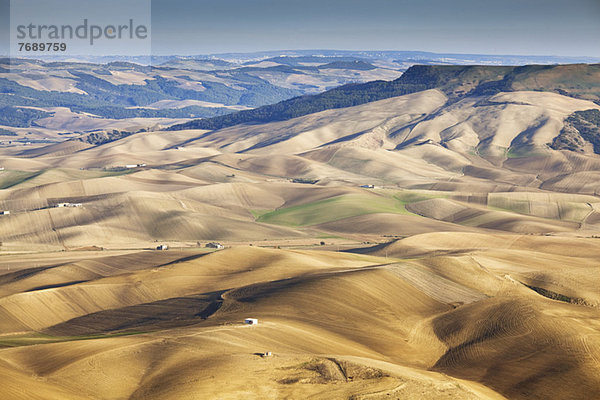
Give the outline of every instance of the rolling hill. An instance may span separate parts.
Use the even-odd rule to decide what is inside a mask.
[[[600,231],[600,155],[596,153],[599,103],[598,65],[564,65],[556,66],[413,66],[399,80],[346,86],[312,97],[302,97],[223,118],[177,128],[133,133],[119,128],[59,143],[0,146],[0,247],[0,385],[3,398],[187,399],[287,398],[346,399],[575,399],[600,397],[600,328],[598,324]],[[316,60],[272,57],[259,67],[335,69],[356,61],[343,58],[325,68],[308,65]],[[193,60],[171,60],[173,68],[191,67]],[[245,318],[258,318],[258,325],[244,325]],[[205,246],[212,241],[223,245],[222,250]],[[197,72],[216,65],[196,65]]]
[[[397,78],[405,68],[400,64],[392,62],[379,63],[377,58],[373,59],[374,65],[358,57],[323,56],[309,65],[304,65],[298,57],[290,57],[293,62],[255,61],[253,56],[243,56],[231,61],[212,57],[196,57],[186,58],[168,57],[153,65],[144,65],[123,61],[112,61],[104,63],[80,62],[74,60],[56,61],[25,59],[0,59],[0,131],[7,141],[22,143],[37,141],[56,142],[100,131],[125,130],[132,132],[166,126],[196,118],[212,117],[273,103],[307,93],[317,93],[346,83]]]
[[[536,91],[551,92],[594,101],[600,105],[600,94],[597,83],[600,78],[600,64],[592,65],[583,64],[566,66],[561,65],[549,66],[496,67],[482,66],[428,66],[418,65],[410,67],[401,77],[393,81],[381,81],[346,85],[318,95],[295,98],[276,104],[224,116],[187,122],[170,128],[174,130],[189,129],[220,129],[244,123],[253,124],[285,120],[325,110],[348,107],[434,88],[440,89],[454,101],[464,97],[515,91]]]

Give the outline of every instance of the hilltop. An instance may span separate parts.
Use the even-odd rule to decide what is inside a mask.
[[[578,65],[530,66],[515,67],[501,66],[430,66],[418,65],[410,67],[401,77],[393,81],[379,81],[362,84],[349,84],[317,95],[298,97],[275,104],[223,116],[193,121],[173,126],[170,130],[195,129],[220,129],[244,123],[253,124],[285,120],[321,111],[358,105],[370,102],[436,88],[442,91],[454,101],[465,97],[487,95],[510,91],[536,91],[551,92],[594,101],[600,105],[600,89],[598,85],[600,78],[600,64],[593,65],[582,64]]]

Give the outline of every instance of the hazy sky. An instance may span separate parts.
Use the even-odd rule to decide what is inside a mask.
[[[580,56],[600,57],[600,0],[359,0],[224,0],[202,1],[180,0],[152,0],[152,50],[154,54],[199,54],[291,49],[390,50],[417,50],[450,53],[466,53]],[[0,0],[0,36],[6,36],[7,16],[6,0]],[[0,40],[0,54],[7,41]]]
[[[210,1],[153,0],[153,52],[159,54],[173,53],[202,53],[286,49],[412,50],[441,52],[502,54],[589,56],[600,57],[600,0],[366,0],[230,0]]]

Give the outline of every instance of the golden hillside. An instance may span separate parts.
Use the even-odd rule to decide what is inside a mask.
[[[555,150],[551,145],[574,112],[600,109],[595,103],[554,93],[523,90],[451,100],[442,90],[433,89],[347,108],[328,110],[284,121],[255,125],[239,125],[219,130],[158,131],[139,133],[102,145],[63,144],[1,147],[0,196],[0,219],[0,390],[5,399],[248,399],[491,399],[600,398],[599,266],[600,242],[600,159],[588,142],[581,151]],[[222,242],[224,250],[205,247],[208,242]],[[257,326],[243,324],[245,318],[258,318]],[[164,243],[168,251],[154,250]]]

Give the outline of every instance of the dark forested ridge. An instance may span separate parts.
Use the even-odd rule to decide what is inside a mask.
[[[353,106],[379,100],[408,94],[428,89],[427,85],[421,84],[406,84],[399,80],[389,82],[385,81],[376,81],[363,84],[348,84],[317,95],[310,95],[297,97],[270,105],[213,118],[192,121],[171,127],[170,130],[194,129],[204,129],[215,130],[243,123],[261,123],[285,120],[329,109],[333,109]]]
[[[17,127],[30,127],[35,120],[51,116],[53,114],[34,109],[27,108],[4,106],[6,107],[0,107],[0,125],[3,125]]]
[[[214,130],[245,123],[252,124],[281,121],[325,110],[348,107],[434,88],[441,90],[453,101],[465,96],[488,95],[505,91],[524,90],[547,91],[580,98],[584,98],[600,103],[600,64],[575,64],[571,65],[535,65],[515,67],[507,66],[442,66],[418,65],[410,67],[401,77],[393,81],[376,81],[359,84],[350,84],[335,88],[321,94],[296,97],[279,103],[217,117],[193,121],[173,126],[169,130],[198,129]]]
[[[76,113],[86,113],[109,119],[152,118],[209,118],[230,113],[237,109],[247,109],[275,103],[301,95],[318,93],[348,83],[358,83],[376,79],[391,79],[400,75],[405,68],[403,64],[386,63],[382,68],[360,58],[331,56],[311,57],[276,57],[271,61],[246,57],[242,55],[230,61],[213,58],[183,57],[166,57],[163,64],[141,65],[125,61],[115,61],[102,64],[74,61],[52,61],[12,58],[0,58],[0,108],[4,107],[6,117],[0,124],[21,128],[35,126],[36,119],[19,110],[25,107],[65,107]],[[185,100],[188,104],[177,104]]]
[[[600,111],[596,109],[589,109],[591,110],[578,111],[570,115],[565,121],[565,125],[561,131],[560,135],[555,138],[551,145],[552,148],[558,150],[566,150],[583,152],[586,143],[591,143],[595,154],[600,154]]]

